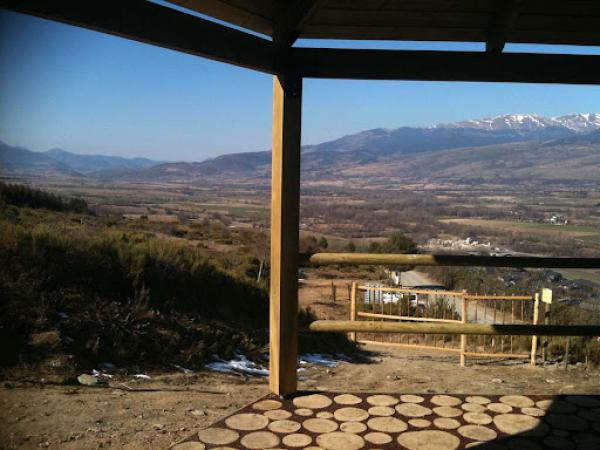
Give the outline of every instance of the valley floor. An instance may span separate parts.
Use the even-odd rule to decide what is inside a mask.
[[[151,374],[153,379],[133,382],[130,378],[112,379],[107,387],[100,388],[60,384],[47,384],[40,378],[25,381],[3,380],[0,389],[0,449],[35,449],[42,448],[65,449],[103,448],[152,449],[164,448],[229,414],[267,393],[267,380],[261,377],[244,377],[206,372],[189,374],[173,373]],[[356,392],[370,391],[408,393],[533,394],[600,394],[600,371],[574,367],[567,370],[553,365],[534,368],[525,363],[472,364],[462,369],[458,368],[456,356],[411,350],[366,347],[371,354],[370,362],[342,363],[335,368],[313,367],[302,373],[299,389]]]

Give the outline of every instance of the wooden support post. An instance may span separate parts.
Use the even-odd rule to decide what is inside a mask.
[[[351,289],[350,304],[350,320],[352,321],[356,321],[357,314],[356,307],[357,282],[353,282],[352,285]],[[351,332],[350,335],[350,339],[355,342],[356,342],[357,339],[356,332]]]
[[[270,391],[281,396],[294,393],[297,389],[298,317],[298,251],[299,229],[300,165],[302,79],[297,76],[285,74],[274,77],[273,108],[272,182],[271,231],[270,317]]]
[[[467,338],[466,334],[461,334],[460,345],[460,366],[465,368],[466,350],[467,342]],[[462,323],[467,323],[467,316],[468,312],[467,305],[467,301],[463,294],[462,301],[462,308],[461,317]]]
[[[531,365],[534,366],[536,365],[536,355],[537,353],[538,335],[532,336],[531,359]],[[534,304],[533,319],[532,324],[537,326],[539,318],[539,295],[540,294],[536,293],[534,299]]]

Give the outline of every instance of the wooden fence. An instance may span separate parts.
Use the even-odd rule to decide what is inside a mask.
[[[433,323],[440,324],[465,324],[469,323],[510,325],[515,324],[538,324],[539,299],[537,294],[528,296],[506,296],[470,295],[463,291],[453,291],[361,285],[353,282],[350,297],[350,322],[359,320]],[[467,334],[458,335],[390,333],[386,334],[363,332],[359,336],[356,331],[351,331],[350,338],[358,343],[458,353],[461,367],[465,365],[467,357],[494,358],[530,358],[531,364],[535,365],[537,349],[537,336],[489,335],[476,335],[469,338]]]

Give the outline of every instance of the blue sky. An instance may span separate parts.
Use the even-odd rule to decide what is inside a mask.
[[[79,153],[142,156],[164,160],[201,160],[225,153],[262,150],[270,148],[272,76],[107,35],[0,10],[0,141],[37,150],[58,147]],[[553,116],[574,112],[600,112],[600,87],[520,84],[305,80],[303,110],[303,144],[314,144],[366,129],[381,127],[419,126],[510,113],[533,113]],[[391,43],[358,43],[362,47],[420,49],[443,49],[445,44]],[[349,46],[345,42],[312,41],[298,45]],[[508,51],[540,51],[534,46],[511,46]],[[480,44],[453,45],[456,49],[481,50]],[[599,48],[582,48],[577,52],[600,53]],[[573,51],[554,46],[550,51]]]

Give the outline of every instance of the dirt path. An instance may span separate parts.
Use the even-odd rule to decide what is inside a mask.
[[[146,450],[164,448],[267,393],[266,379],[203,372],[195,374],[153,374],[153,380],[122,384],[124,380],[111,380],[111,387],[103,388],[3,381],[0,388],[0,448],[29,450],[42,448],[63,449],[119,448]],[[351,392],[368,391],[415,393],[429,392],[494,394],[509,393],[551,394],[566,393],[600,393],[600,372],[580,369],[566,370],[554,367],[534,368],[522,363],[507,365],[473,365],[459,369],[456,356],[401,349],[388,350],[380,347],[368,347],[373,353],[370,363],[343,363],[332,369],[313,367],[301,373],[300,388]]]

